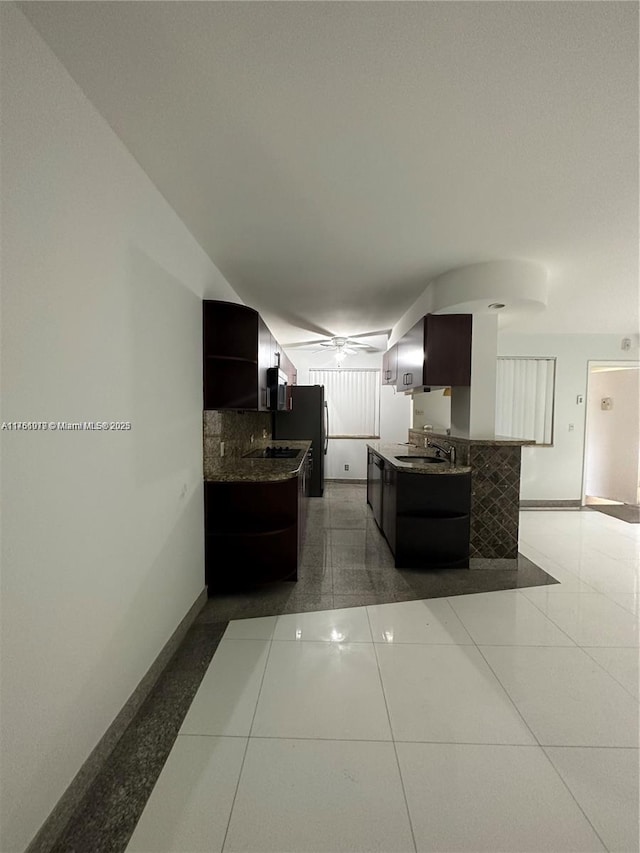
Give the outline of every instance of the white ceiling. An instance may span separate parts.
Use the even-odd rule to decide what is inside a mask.
[[[537,261],[549,269],[551,289],[548,309],[543,314],[517,319],[509,331],[633,333],[637,326],[638,280],[638,4],[623,2],[26,2],[21,8],[172,205],[244,301],[261,310],[284,342],[325,334],[352,334],[391,327],[437,274],[465,264],[507,258]]]

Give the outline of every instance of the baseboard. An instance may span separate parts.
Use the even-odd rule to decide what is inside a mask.
[[[325,478],[325,482],[333,483],[348,484],[366,484],[367,480],[365,479],[358,479],[354,478],[344,479],[334,478],[328,479],[330,478]]]
[[[522,509],[543,507],[558,508],[577,508],[581,507],[581,500],[520,500],[520,506]]]
[[[207,592],[204,588],[129,698],[76,775],[46,820],[29,845],[25,853],[51,853],[65,828],[120,739],[148,696],[207,600]]]

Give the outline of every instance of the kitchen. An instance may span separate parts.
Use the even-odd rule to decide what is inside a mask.
[[[365,337],[349,351],[349,367],[364,355],[380,365],[371,377],[354,371],[351,385],[341,397],[338,392],[345,381],[345,354],[325,344],[315,345],[325,363],[329,354],[334,366],[321,374],[311,367],[307,375],[324,377],[336,390],[325,401],[323,385],[301,386],[292,360],[297,352],[310,358],[307,345],[291,348],[289,357],[258,314],[246,306],[207,300],[203,307],[205,533],[205,560],[209,618],[255,615],[398,600],[553,583],[553,578],[518,552],[520,447],[528,441],[502,437],[478,438],[411,430],[403,382],[436,395],[472,388],[473,314],[429,314],[385,352],[375,352]],[[357,438],[366,466],[362,479],[323,479],[331,438],[330,423],[344,423],[340,407],[353,408],[360,397],[382,408],[381,391],[405,420],[395,445],[373,422],[371,435]],[[360,387],[370,379],[382,386],[363,396]],[[503,485],[497,494],[493,484],[497,473]],[[352,530],[350,543],[341,542],[345,530]],[[353,537],[359,538],[357,556],[353,551]]]
[[[146,849],[289,849],[380,849],[637,849],[637,746],[631,740],[637,671],[635,527],[580,510],[587,362],[637,359],[637,8],[636,4],[6,3],[2,5],[2,407],[6,422],[131,422],[130,432],[3,432],[2,701],[2,849],[77,850],[125,849],[133,837]],[[520,552],[559,582],[468,596],[410,585],[484,575],[497,585],[505,569],[401,569],[375,522],[362,483],[328,483],[328,479],[366,479],[368,438],[330,439],[324,498],[308,498],[306,547],[296,581],[280,581],[250,601],[244,593],[224,593],[215,611],[205,589],[202,342],[202,300],[242,303],[258,311],[307,387],[336,360],[292,345],[386,331],[378,353],[347,356],[345,368],[382,370],[382,357],[426,314],[473,313],[478,366],[469,391],[403,394],[380,385],[380,425],[360,432],[403,446],[411,425],[432,424],[435,442],[465,419],[486,439],[483,415],[495,416],[495,357],[556,361],[552,441],[521,448],[520,499],[561,505],[519,517]],[[510,288],[493,266],[471,294],[454,278],[425,292],[441,275],[494,259],[526,259],[549,273],[546,298],[532,269],[519,268]],[[483,501],[502,486],[491,479],[512,451],[456,442],[457,464],[486,470]],[[263,441],[263,411],[211,422],[211,442]],[[178,734],[200,685],[211,703]],[[429,414],[425,400],[434,394],[449,407],[451,423]],[[394,602],[362,604],[391,589]],[[491,546],[496,530],[475,530]]]

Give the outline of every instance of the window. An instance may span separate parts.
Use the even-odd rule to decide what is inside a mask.
[[[498,358],[497,367],[496,408],[496,433],[507,437],[533,439],[538,444],[550,446],[553,442],[553,414],[556,358]]]
[[[380,402],[380,371],[376,369],[309,369],[309,383],[325,385],[325,398],[328,404],[329,420],[329,438],[379,438]]]

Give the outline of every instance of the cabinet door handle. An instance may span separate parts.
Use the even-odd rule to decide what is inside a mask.
[[[413,375],[412,373],[408,373],[407,375],[409,378],[406,384],[409,385],[413,383]]]

